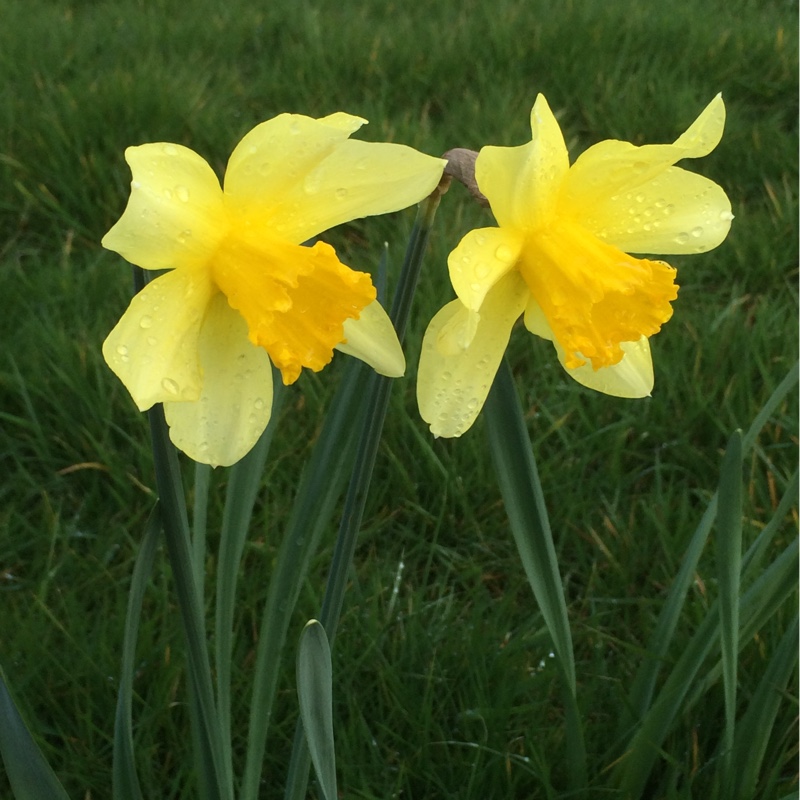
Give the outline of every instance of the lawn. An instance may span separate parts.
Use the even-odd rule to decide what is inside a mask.
[[[221,176],[231,149],[252,126],[285,110],[317,117],[343,110],[370,120],[358,138],[405,143],[434,156],[456,147],[522,144],[530,139],[529,112],[538,92],[545,94],[564,131],[572,159],[596,141],[617,137],[637,144],[673,142],[718,92],[727,104],[726,134],[712,155],[684,165],[720,183],[731,199],[735,219],[726,242],[710,253],[669,258],[681,286],[673,318],[653,341],[656,383],[650,399],[622,400],[588,391],[565,377],[549,343],[516,328],[508,350],[549,511],[573,637],[590,797],[622,797],[613,767],[624,756],[627,697],[689,543],[717,487],[726,444],[735,429],[747,430],[798,359],[798,18],[796,4],[774,0],[676,0],[671,4],[628,0],[445,0],[424,4],[371,0],[178,3],[174,0],[4,0],[0,9],[0,509],[0,665],[49,762],[72,798],[109,798],[122,630],[133,564],[156,493],[147,422],[102,359],[99,346],[126,306],[132,290],[130,267],[98,243],[125,207],[131,181],[123,150],[146,141],[179,142],[199,152]],[[561,686],[547,630],[520,562],[491,462],[483,418],[459,440],[433,439],[416,408],[414,386],[422,333],[433,314],[451,298],[446,256],[469,229],[492,224],[492,217],[455,184],[441,201],[404,343],[409,369],[395,384],[333,655],[338,786],[351,798],[566,798],[570,795]],[[285,393],[238,582],[233,682],[234,766],[242,764],[258,622],[299,478],[348,360],[338,355],[323,373],[307,373]],[[146,594],[134,687],[135,744],[145,798],[194,798],[186,675],[173,583],[162,552]],[[725,798],[725,700],[717,647],[705,658],[664,739],[642,798]],[[797,395],[794,389],[767,416],[743,462],[743,547],[756,541],[797,479]],[[336,531],[335,522],[323,538],[295,609],[268,741],[262,798],[281,798],[295,724],[294,647],[304,622],[318,613]],[[768,731],[753,797],[766,799],[797,796],[797,661]],[[387,241],[391,293],[415,217],[410,210],[341,226],[326,236],[347,264],[372,272]],[[782,641],[797,627],[795,589],[742,639],[738,665],[738,717],[742,722]],[[713,535],[700,558],[657,684],[661,688],[719,597]],[[744,576],[743,592],[797,540],[797,500],[781,507],[759,569]],[[216,576],[221,495],[228,473],[213,472],[206,575]],[[183,463],[191,497],[192,465]],[[0,770],[0,796],[11,796]]]

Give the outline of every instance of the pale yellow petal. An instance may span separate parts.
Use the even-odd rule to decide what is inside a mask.
[[[376,299],[362,310],[358,319],[350,318],[344,321],[345,341],[336,345],[335,349],[365,362],[381,375],[395,378],[403,375],[405,371],[405,358],[394,328],[387,314]]]
[[[295,187],[337,147],[367,121],[342,113],[318,120],[302,115],[282,114],[258,125],[243,137],[230,156],[224,181],[225,203],[227,208],[244,223],[258,229],[271,226],[275,234],[286,235],[274,222],[276,217],[285,220],[298,212],[286,197],[287,193]],[[292,240],[298,245],[301,240]]]
[[[554,342],[559,360],[569,376],[584,386],[607,395],[624,398],[641,398],[650,396],[654,381],[653,367],[648,339],[644,336],[636,342],[624,342],[620,344],[624,354],[622,360],[616,364],[594,370],[589,362],[579,368],[566,368],[564,351]]]
[[[531,333],[535,335],[550,341],[554,341],[555,335],[541,307],[534,297],[531,295],[526,306],[524,314],[524,325]]]
[[[228,466],[238,461],[253,447],[269,421],[271,413],[273,388],[271,366],[267,352],[249,343],[246,324],[241,316],[228,305],[223,295],[217,294],[211,302],[199,338],[199,356],[204,378],[201,394],[195,402],[171,402],[164,405],[165,414],[173,443],[194,460],[214,466]]]
[[[718,246],[728,234],[733,217],[730,201],[722,188],[709,179],[678,167],[669,167],[658,176],[636,190],[608,198],[588,211],[582,221],[583,226],[608,243],[627,253],[686,254],[703,252]]]
[[[155,403],[176,400],[191,401],[200,397],[202,377],[198,356],[198,337],[208,305],[215,290],[205,273],[192,270],[175,270],[158,277],[134,297],[125,313],[106,339],[102,349],[107,364],[126,386],[139,410],[146,410]]]
[[[482,306],[475,334],[467,348],[454,353],[447,347],[443,353],[439,345],[441,331],[462,317],[477,316],[475,312],[464,307],[460,300],[449,303],[432,320],[424,336],[417,378],[417,398],[421,416],[429,425],[434,436],[458,437],[469,429],[482,409],[507,345],[513,325],[525,308],[528,297],[527,288],[518,273],[512,272],[498,282],[487,295]]]
[[[483,228],[470,231],[464,236],[461,241],[448,257],[448,264],[451,282],[458,297],[466,307],[475,310],[479,309],[488,291],[506,274],[514,267],[523,245],[523,234],[512,229],[500,228]]]
[[[725,122],[724,106],[719,95],[700,115],[684,134],[671,144],[635,146],[628,142],[613,140],[603,141],[589,148],[576,160],[565,179],[559,204],[559,212],[569,215],[578,220],[594,214],[605,214],[601,206],[608,202],[616,202],[621,194],[634,200],[639,192],[646,191],[646,185],[660,176],[679,160],[707,155],[719,143]]]
[[[714,98],[686,131],[675,141],[674,146],[685,150],[684,158],[696,158],[706,156],[714,150],[721,140],[723,134],[726,117],[725,107],[720,93]]]
[[[338,144],[326,158],[299,176],[297,181],[286,190],[272,220],[275,229],[291,241],[301,242],[343,223],[359,218],[396,211],[418,203],[430,194],[438,185],[446,162],[399,144],[347,140]]]
[[[569,167],[568,153],[560,127],[543,95],[538,95],[531,113],[532,140],[530,144],[513,148],[487,146],[481,150],[476,161],[476,178],[480,189],[489,201],[496,219],[501,226],[530,230],[545,222],[553,212],[562,181],[568,173]]]
[[[157,270],[186,267],[203,267],[227,232],[227,224],[219,181],[210,167],[201,157],[188,148],[176,144],[156,143],[127,148],[125,155],[132,172],[131,194],[125,211],[120,219],[102,239],[103,246],[118,253],[130,262],[146,269]]]

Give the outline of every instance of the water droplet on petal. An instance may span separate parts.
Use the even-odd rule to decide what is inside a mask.
[[[689,234],[684,232],[678,234],[675,238],[676,243],[681,245],[686,244],[689,240]]]
[[[347,196],[348,192],[347,188],[338,188],[335,193],[336,199],[341,200]]]
[[[128,350],[127,346],[123,345],[117,345],[116,350],[117,354],[121,356],[127,356],[129,351]]]
[[[189,191],[185,186],[179,185],[175,187],[175,192],[178,198],[182,202],[188,202],[190,196]]]
[[[156,337],[150,336],[146,339],[147,344],[152,347],[153,346],[154,346],[158,343],[158,339]]]
[[[514,254],[511,248],[506,245],[499,245],[495,252],[495,257],[499,260],[505,263],[508,263],[512,261],[514,257]]]
[[[265,404],[263,400],[264,399],[258,398],[254,401],[254,407],[258,410],[259,410],[263,409]]]
[[[474,272],[475,276],[479,279],[485,279],[490,273],[490,267],[485,263],[482,262],[475,266]]]
[[[726,210],[719,213],[719,219],[722,221],[730,221],[734,219],[734,215],[730,211]]]
[[[691,236],[695,238],[699,238],[703,233],[703,228],[699,226],[694,228],[691,232]]]
[[[143,315],[140,319],[140,324],[139,322],[141,328],[146,329],[151,327],[153,323],[152,317],[148,315]]]
[[[179,392],[179,387],[176,381],[169,378],[165,378],[161,381],[161,385],[164,390],[170,394],[178,396]]]

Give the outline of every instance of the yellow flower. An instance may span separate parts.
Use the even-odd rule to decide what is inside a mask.
[[[725,240],[732,218],[730,202],[722,189],[712,181],[674,166],[678,160],[708,155],[721,139],[725,118],[724,102],[718,95],[683,135],[671,145],[638,146],[610,139],[587,149],[571,167],[562,133],[544,97],[539,94],[531,113],[532,142],[518,147],[484,147],[477,158],[474,175],[500,226],[470,231],[448,257],[449,274],[458,299],[443,307],[430,323],[423,341],[417,388],[420,411],[435,436],[458,437],[472,425],[482,407],[517,319],[522,315],[528,331],[553,342],[560,362],[570,376],[585,386],[610,395],[633,398],[651,394],[653,371],[648,340],[672,316],[671,301],[676,299],[675,270],[662,261],[634,258],[627,253],[698,253],[715,247]]]
[[[104,358],[129,391],[140,411],[162,401],[172,441],[195,460],[214,465],[231,465],[249,451],[266,426],[271,412],[272,386],[270,359],[281,371],[284,383],[295,382],[302,368],[323,369],[337,348],[366,362],[381,374],[397,377],[404,373],[405,361],[393,327],[378,301],[369,275],[345,267],[327,243],[304,248],[301,243],[334,226],[359,217],[395,211],[420,201],[438,185],[444,162],[398,144],[358,142],[347,138],[366,121],[341,112],[319,119],[285,113],[259,125],[244,137],[230,157],[222,189],[210,166],[192,150],[176,144],[157,143],[128,148],[125,155],[132,172],[132,192],[125,212],[104,238],[102,244],[145,270],[167,270],[138,293],[103,345]]]

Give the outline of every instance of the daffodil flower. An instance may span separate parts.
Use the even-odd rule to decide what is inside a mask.
[[[609,139],[589,148],[571,166],[562,132],[544,97],[539,94],[531,113],[532,142],[518,147],[483,147],[475,163],[475,177],[499,226],[470,231],[448,257],[449,275],[458,299],[443,307],[431,321],[423,340],[416,393],[421,414],[435,436],[458,437],[473,424],[484,403],[516,321],[522,316],[527,330],[554,343],[559,362],[570,376],[586,387],[611,395],[630,398],[649,396],[653,385],[653,370],[648,339],[670,318],[677,289],[674,269],[662,261],[631,257],[630,253],[686,254],[707,251],[723,242],[733,217],[726,193],[711,180],[674,166],[681,159],[708,155],[721,139],[726,114],[722,100],[718,95],[674,144],[640,146]]]
[[[173,443],[197,461],[228,466],[248,452],[268,424],[272,398],[271,360],[287,385],[297,379],[303,367],[318,371],[331,361],[334,348],[361,359],[385,376],[398,377],[404,373],[405,361],[395,331],[378,301],[369,275],[342,265],[331,246],[321,242],[306,248],[301,243],[338,224],[361,217],[399,210],[423,199],[437,186],[445,162],[401,145],[358,141],[347,138],[366,121],[341,112],[320,119],[284,114],[258,125],[240,141],[229,159],[223,189],[209,164],[193,151],[177,144],[157,143],[128,148],[125,155],[132,172],[132,192],[125,212],[101,243],[145,270],[167,270],[138,293],[103,345],[104,358],[129,391],[140,411],[162,402]]]

